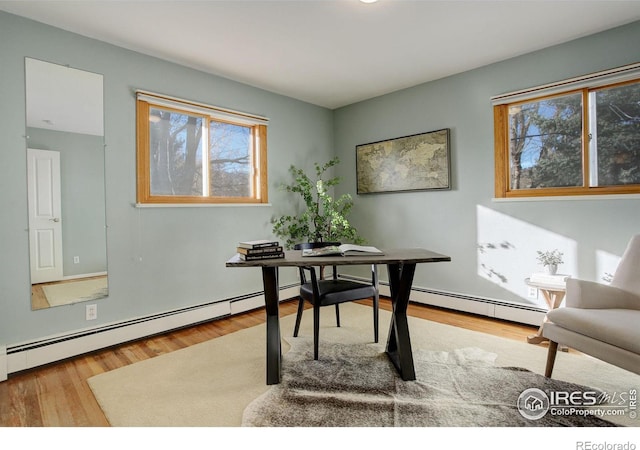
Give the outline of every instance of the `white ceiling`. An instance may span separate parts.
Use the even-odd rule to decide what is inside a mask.
[[[99,136],[103,136],[103,81],[101,75],[29,58],[25,60],[26,115],[26,127],[31,127]]]
[[[332,109],[352,103],[506,59],[635,21],[640,19],[640,1],[555,1],[533,0],[524,1],[454,0],[442,1],[420,0],[381,0],[373,4],[364,4],[357,0],[300,0],[278,1],[219,0],[57,1],[0,1],[0,9],[83,35]]]

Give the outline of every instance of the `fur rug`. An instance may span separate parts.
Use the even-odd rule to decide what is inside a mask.
[[[313,361],[312,340],[305,337],[288,339],[292,349],[283,356],[283,380],[249,404],[243,414],[242,426],[285,427],[427,427],[436,426],[440,427],[609,426],[613,424],[593,416],[555,416],[548,414],[538,420],[531,420],[522,416],[517,407],[518,396],[526,389],[535,387],[547,392],[551,390],[583,390],[583,386],[547,378],[524,369],[493,366],[496,355],[476,348],[468,348],[447,352],[413,350],[417,380],[406,382],[401,379],[380,345],[349,345],[321,342],[319,361]]]

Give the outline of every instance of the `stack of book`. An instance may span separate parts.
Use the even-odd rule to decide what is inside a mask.
[[[244,241],[239,243],[237,249],[240,259],[247,261],[277,258],[284,258],[284,252],[278,241],[264,240],[255,240],[253,241]]]

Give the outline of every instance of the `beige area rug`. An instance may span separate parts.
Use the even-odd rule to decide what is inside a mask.
[[[271,388],[265,384],[265,324],[254,327],[96,376],[88,380],[91,389],[112,426],[241,426],[244,408]],[[546,360],[546,348],[410,317],[409,324],[414,353],[425,350],[450,352],[471,347],[496,354],[494,363],[498,366],[524,368],[539,374],[543,373]],[[626,391],[640,387],[640,376],[583,355],[559,352],[553,378],[599,389],[609,393]],[[373,333],[371,308],[350,303],[341,306],[341,328],[336,328],[332,307],[322,309],[320,338],[322,342],[348,344],[372,344]],[[312,335],[312,314],[308,311],[304,314],[299,337],[305,340]],[[283,337],[290,341],[296,315],[281,318],[281,330]],[[389,312],[380,310],[380,337],[386,338],[390,316]],[[630,420],[626,417],[610,420],[623,425],[638,425],[637,420]],[[283,339],[283,354],[289,351],[290,345]]]
[[[64,305],[81,301],[88,301],[103,298],[107,296],[107,277],[103,277],[94,279],[64,282],[58,284],[46,285],[42,287],[43,291],[50,306],[57,306]]]

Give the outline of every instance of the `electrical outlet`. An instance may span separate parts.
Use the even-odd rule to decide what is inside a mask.
[[[97,318],[97,307],[96,303],[91,305],[86,305],[86,319],[87,321],[92,320],[96,320]]]
[[[80,261],[79,256],[74,256],[73,259],[73,263],[75,264],[79,264]]]
[[[533,299],[537,299],[538,297],[538,289],[534,287],[529,286],[528,289],[528,297]]]

